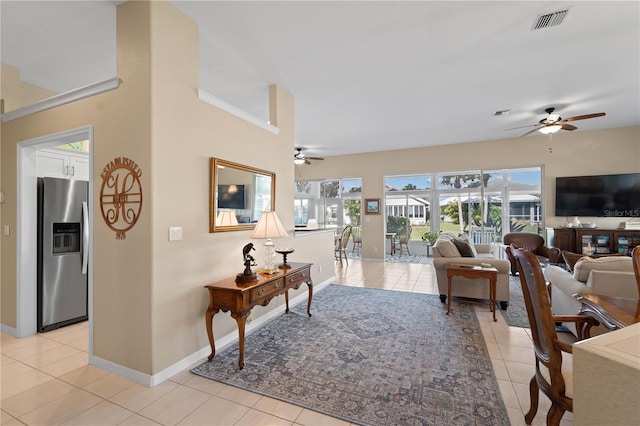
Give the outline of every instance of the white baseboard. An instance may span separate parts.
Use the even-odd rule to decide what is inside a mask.
[[[206,346],[168,367],[155,375],[149,375],[120,365],[92,355],[89,360],[90,364],[138,383],[148,387],[153,387],[172,377],[197,362],[210,355],[211,351],[210,347]],[[278,309],[274,309],[250,322],[246,326],[245,335],[250,334],[254,330],[285,313]],[[238,341],[238,334],[235,330],[220,338],[215,340],[216,350],[218,351]],[[308,293],[304,292],[289,301],[289,305],[292,307],[307,301]],[[315,294],[328,286],[331,282],[335,281],[335,275],[328,279],[317,285],[312,286]]]
[[[0,331],[4,333],[8,334],[14,337],[17,337],[17,329],[13,327],[7,326],[3,324],[0,324]]]

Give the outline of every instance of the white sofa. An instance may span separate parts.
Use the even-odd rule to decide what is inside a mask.
[[[596,258],[583,257],[576,263],[572,272],[557,266],[549,266],[544,269],[544,276],[551,286],[551,298],[552,310],[555,315],[574,315],[578,313],[581,307],[581,303],[575,299],[574,294],[595,294],[619,297],[638,298],[638,287],[633,269],[632,258],[625,256],[612,256]],[[601,325],[590,330],[592,335],[600,334],[606,331]],[[567,327],[576,335],[576,330],[573,324],[567,323]]]
[[[479,265],[484,262],[498,269],[498,274],[496,286],[496,300],[500,302],[500,307],[506,311],[510,299],[509,278],[510,264],[509,260],[496,258],[491,252],[491,245],[473,245],[468,238],[464,237],[473,252],[473,257],[463,257],[453,240],[457,238],[453,233],[442,233],[433,245],[433,263],[435,270],[441,302],[446,303],[447,291],[447,279],[446,264],[451,263]],[[489,300],[489,287],[485,279],[471,280],[455,276],[452,280],[452,296]]]

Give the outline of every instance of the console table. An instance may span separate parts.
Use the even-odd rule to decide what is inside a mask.
[[[244,366],[244,346],[246,321],[250,314],[252,308],[257,305],[267,306],[272,298],[284,293],[287,314],[289,310],[288,289],[298,289],[302,283],[306,283],[308,287],[308,293],[307,314],[311,317],[310,308],[312,300],[313,288],[310,271],[312,264],[291,262],[289,269],[280,269],[274,274],[261,274],[258,270],[259,280],[254,282],[246,283],[235,283],[235,276],[204,286],[209,291],[210,301],[205,317],[207,332],[212,352],[208,358],[210,362],[215,355],[215,346],[212,325],[213,316],[221,310],[231,312],[231,317],[236,320],[239,334],[239,358],[238,365],[241,370]]]

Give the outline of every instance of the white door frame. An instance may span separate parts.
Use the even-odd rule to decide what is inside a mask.
[[[84,140],[89,140],[89,198],[90,206],[94,199],[93,192],[93,126],[89,125],[78,128],[23,141],[17,143],[17,222],[16,226],[17,252],[17,264],[16,337],[23,337],[36,334],[37,330],[37,255],[37,185],[36,154],[37,150],[77,141]],[[93,207],[89,208],[89,232],[90,240],[89,249],[88,294],[89,341],[88,351],[90,358],[93,352]]]

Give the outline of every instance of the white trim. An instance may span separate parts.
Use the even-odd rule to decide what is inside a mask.
[[[278,136],[280,129],[277,127],[272,125],[230,103],[207,92],[202,89],[197,88],[198,99],[223,110],[231,114],[266,130]]]
[[[18,142],[17,147],[17,211],[16,234],[17,259],[16,320],[16,337],[23,337],[37,334],[37,286],[36,281],[37,257],[33,254],[37,253],[37,237],[36,233],[37,215],[37,194],[35,189],[37,180],[36,155],[37,150],[80,140],[89,140],[89,177],[93,176],[93,125],[87,125],[82,127]],[[88,352],[90,356],[93,352],[93,218],[93,210],[89,209],[90,232],[89,267],[88,276],[88,313],[89,317]],[[94,200],[92,178],[89,182],[89,199]]]
[[[70,103],[79,100],[105,92],[118,88],[121,80],[117,77],[94,83],[56,95],[38,102],[5,113],[1,115],[2,122],[7,122],[33,114]]]
[[[94,356],[89,357],[90,364],[148,387],[153,387],[158,385],[168,379],[190,367],[196,362],[201,361],[211,353],[209,345],[184,358],[158,373],[154,375],[149,375]],[[274,309],[247,324],[245,332],[246,335],[268,322],[284,314],[282,310],[278,309]],[[238,341],[238,332],[235,330],[215,341],[216,349],[218,351]],[[292,307],[307,300],[308,296],[308,292],[302,292],[290,301],[289,305]],[[316,294],[321,290],[327,287],[330,283],[335,281],[335,276],[332,277],[318,285],[314,285],[312,294]]]
[[[3,325],[5,324],[0,324],[0,332],[8,334],[14,337],[17,337],[17,329],[9,326]]]

